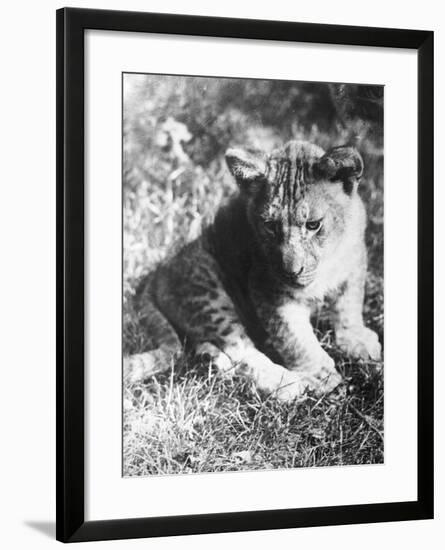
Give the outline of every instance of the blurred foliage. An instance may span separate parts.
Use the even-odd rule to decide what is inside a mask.
[[[286,141],[303,132],[308,135],[320,132],[329,134],[329,141],[350,141],[356,139],[362,141],[371,133],[375,142],[367,145],[380,146],[380,136],[376,129],[382,128],[382,86],[332,85],[320,83],[264,80],[192,77],[153,75],[126,75],[125,128],[125,135],[131,132],[130,142],[148,150],[152,148],[156,133],[166,120],[171,118],[185,125],[191,135],[184,145],[184,149],[194,163],[206,166],[223,153],[230,143],[235,142],[244,144],[258,141],[252,134],[253,128],[268,128],[279,135],[280,141]]]

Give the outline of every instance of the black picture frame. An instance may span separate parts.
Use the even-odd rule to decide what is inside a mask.
[[[68,542],[255,530],[423,519],[433,518],[433,32],[425,31],[252,20],[117,11],[64,8],[57,11],[57,427],[57,525],[56,536],[59,541]],[[85,478],[84,471],[84,310],[85,297],[84,276],[84,35],[85,29],[206,36],[211,37],[256,39],[412,49],[418,53],[418,423],[417,473],[418,501],[213,514],[98,521],[84,521]]]

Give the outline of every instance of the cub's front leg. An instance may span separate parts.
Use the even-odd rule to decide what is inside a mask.
[[[376,333],[365,326],[362,313],[364,300],[367,264],[366,259],[366,251],[363,250],[356,270],[352,272],[343,286],[334,304],[334,325],[337,345],[346,353],[353,358],[367,360],[380,360],[381,356],[381,346]]]
[[[282,401],[288,402],[300,397],[305,393],[306,379],[276,363],[257,349],[248,335],[231,298],[227,293],[220,279],[218,266],[213,257],[203,250],[199,241],[189,245],[187,249],[172,262],[158,269],[153,289],[157,306],[172,326],[178,327],[189,343],[193,344],[198,354],[207,358],[226,375],[238,373],[252,380],[259,391],[270,394]]]
[[[310,309],[306,304],[293,301],[282,305],[272,304],[257,295],[255,300],[257,312],[268,334],[268,345],[274,349],[281,357],[285,366],[290,370],[296,372],[306,379],[308,389],[320,394],[330,392],[341,383],[342,377],[335,368],[335,364],[332,358],[323,350],[314,333],[310,320]]]

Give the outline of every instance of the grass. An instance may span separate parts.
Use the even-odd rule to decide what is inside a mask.
[[[241,378],[227,379],[215,372],[211,365],[198,361],[186,351],[167,372],[151,379],[148,383],[124,388],[123,471],[128,476],[383,463],[383,363],[352,362],[336,348],[326,313],[323,309],[314,320],[316,335],[345,378],[345,384],[333,394],[317,399],[310,395],[300,402],[285,405],[259,394],[249,382]],[[150,338],[140,327],[131,299],[139,279],[167,254],[198,235],[202,226],[210,221],[217,209],[237,189],[224,166],[223,152],[228,145],[237,142],[268,149],[292,137],[312,140],[324,147],[346,142],[354,126],[340,127],[334,119],[329,128],[313,122],[310,103],[318,104],[313,92],[298,84],[280,88],[280,109],[274,109],[269,89],[245,81],[241,89],[232,83],[217,86],[214,80],[135,76],[124,81],[124,319],[123,348],[125,355],[146,350]],[[369,271],[364,312],[367,325],[377,331],[383,343],[383,185],[382,162],[371,134],[365,134],[360,145],[367,167],[366,178],[361,190],[368,212],[369,222],[366,236],[369,254]],[[293,100],[286,110],[283,97]],[[272,119],[271,112],[277,114],[278,120]]]

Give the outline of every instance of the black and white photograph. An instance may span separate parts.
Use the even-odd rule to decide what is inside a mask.
[[[123,477],[377,464],[384,463],[384,263],[383,259],[384,165],[384,85],[248,79],[182,75],[122,73],[123,335],[123,435]]]
[[[111,543],[114,550],[225,550],[307,549],[312,550],[440,549],[445,536],[445,444],[440,420],[444,418],[445,350],[440,337],[444,333],[445,267],[441,235],[445,235],[443,135],[434,115],[443,111],[445,27],[438,1],[400,5],[382,0],[365,5],[349,0],[309,2],[223,2],[165,0],[45,2],[7,2],[2,12],[2,181],[2,333],[2,548],[51,550],[62,543]]]

